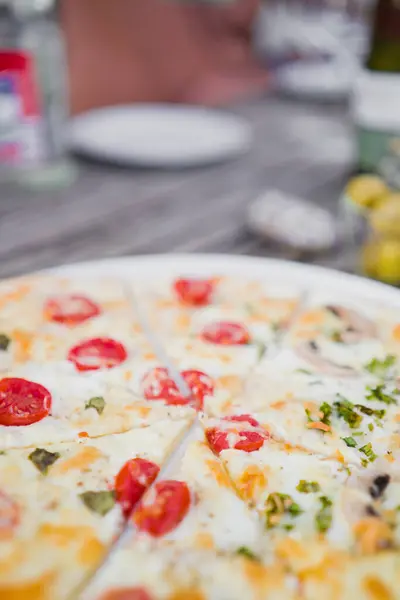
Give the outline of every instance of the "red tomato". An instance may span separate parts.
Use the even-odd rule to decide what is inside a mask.
[[[149,371],[143,378],[142,382],[144,395],[147,400],[162,400],[171,405],[183,405],[190,404],[198,410],[202,410],[205,396],[213,393],[214,387],[212,379],[206,374],[197,370],[187,370],[182,372],[181,375],[191,392],[191,396],[185,395],[180,391],[178,386],[165,368],[158,367]]]
[[[263,446],[264,442],[267,438],[267,435],[263,434],[253,431],[244,431],[240,433],[240,440],[234,446],[235,449],[244,451],[250,453],[259,449]]]
[[[0,490],[0,540],[10,536],[18,525],[20,520],[20,511],[19,507],[15,501],[9,496],[5,493]]]
[[[149,485],[154,481],[158,474],[159,470],[159,466],[153,462],[140,458],[135,458],[126,462],[117,475],[115,481],[115,491],[117,501],[121,504],[124,515],[127,518]]]
[[[228,435],[228,431],[221,430],[215,427],[211,428],[208,428],[205,433],[208,443],[214,453],[218,455],[224,450],[229,449]]]
[[[152,598],[148,592],[144,588],[140,587],[132,587],[130,588],[117,588],[113,590],[110,590],[101,596],[100,600],[152,600]]]
[[[124,362],[127,358],[127,352],[122,343],[110,338],[92,338],[84,341],[70,349],[68,356],[68,360],[72,362],[78,371],[88,371],[102,369],[109,369],[117,366]]]
[[[156,367],[145,374],[142,380],[143,391],[144,395],[147,400],[162,400],[171,405],[185,405],[190,402],[190,398],[182,394],[177,385],[166,368]]]
[[[0,425],[11,426],[19,426],[28,425],[40,421],[50,413],[52,401],[51,394],[46,388],[39,384],[24,379],[16,378],[5,378],[0,381]]]
[[[213,284],[211,280],[193,279],[188,279],[180,278],[175,281],[173,287],[178,299],[185,304],[193,306],[203,306],[208,304],[211,302],[211,298],[213,291]]]
[[[48,298],[44,308],[45,314],[49,320],[69,326],[79,325],[89,319],[99,315],[101,311],[99,306],[90,299],[84,296],[75,294],[59,296]]]
[[[208,342],[220,345],[247,345],[250,341],[250,334],[246,327],[239,323],[221,321],[210,323],[205,326],[201,334],[201,337]]]
[[[174,530],[182,521],[188,512],[190,505],[190,493],[187,484],[184,482],[172,480],[165,480],[156,484],[154,489],[155,497],[151,504],[141,504],[133,514],[133,519],[136,526],[140,531],[144,531],[154,537],[160,537]]]
[[[212,378],[203,372],[198,370],[184,370],[181,374],[191,392],[191,404],[198,410],[202,410],[204,403],[204,397],[213,394],[214,390],[214,384]]]
[[[227,417],[224,417],[224,420],[228,421],[239,422],[245,422],[250,424],[251,426],[256,427],[261,427],[260,423],[259,423],[255,418],[248,414],[244,414],[240,415],[236,415]]]
[[[206,430],[206,438],[213,452],[218,455],[222,451],[232,447],[232,442],[229,438],[229,435],[236,438],[234,441],[233,448],[249,452],[255,451],[262,447],[265,440],[269,439],[269,435],[266,431],[262,430],[258,421],[248,414],[244,414],[224,418],[225,421],[238,422],[246,423],[253,427],[261,429],[259,431],[235,429],[221,429],[213,427]]]

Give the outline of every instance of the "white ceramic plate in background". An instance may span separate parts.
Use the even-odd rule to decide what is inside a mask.
[[[125,165],[134,165],[146,167],[171,168],[198,166],[223,161],[241,154],[249,149],[252,139],[252,130],[248,123],[238,117],[220,111],[194,107],[151,104],[140,104],[99,109],[85,113],[71,120],[69,135],[69,145],[72,150],[97,159],[110,161]]]

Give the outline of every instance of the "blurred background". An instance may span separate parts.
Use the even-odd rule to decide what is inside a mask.
[[[400,0],[59,0],[0,0],[0,276],[6,276],[64,263],[115,256],[167,252],[217,252],[266,256],[316,263],[373,277],[394,285],[400,285],[400,139]]]

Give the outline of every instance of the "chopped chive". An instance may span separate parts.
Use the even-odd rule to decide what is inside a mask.
[[[341,438],[346,444],[349,447],[356,447],[356,442],[353,437],[343,437],[345,438]]]
[[[300,493],[316,493],[316,492],[320,491],[320,486],[318,482],[312,481],[300,480],[299,483],[296,488]]]
[[[316,515],[315,519],[316,527],[319,532],[324,533],[330,528],[332,521],[332,502],[329,498],[325,496],[320,496],[319,500],[321,504],[321,508]]]
[[[377,457],[372,448],[372,445],[369,441],[369,443],[359,448],[359,451],[366,455],[367,459],[368,457],[369,462],[373,462]]]

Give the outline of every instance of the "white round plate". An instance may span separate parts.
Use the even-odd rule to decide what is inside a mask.
[[[72,119],[68,138],[70,147],[75,151],[98,159],[115,162],[120,164],[165,168],[198,166],[222,161],[243,153],[249,149],[252,139],[252,130],[248,123],[237,117],[223,112],[202,108],[166,105],[144,105],[139,104],[106,108],[88,112]]]
[[[337,63],[324,61],[316,62],[300,61],[284,66],[277,71],[276,77],[279,90],[294,97],[315,98],[316,100],[335,101],[341,101],[347,97],[351,88],[351,75],[349,75],[349,68]]]
[[[218,254],[162,254],[133,257],[128,257],[73,264],[55,268],[45,271],[52,274],[87,278],[107,275],[117,277],[135,279],[153,279],[184,275],[205,276],[225,274],[272,281],[276,284],[295,284],[301,289],[322,289],[328,293],[347,295],[362,296],[365,300],[381,302],[400,307],[400,290],[375,281],[322,267],[272,259]]]

